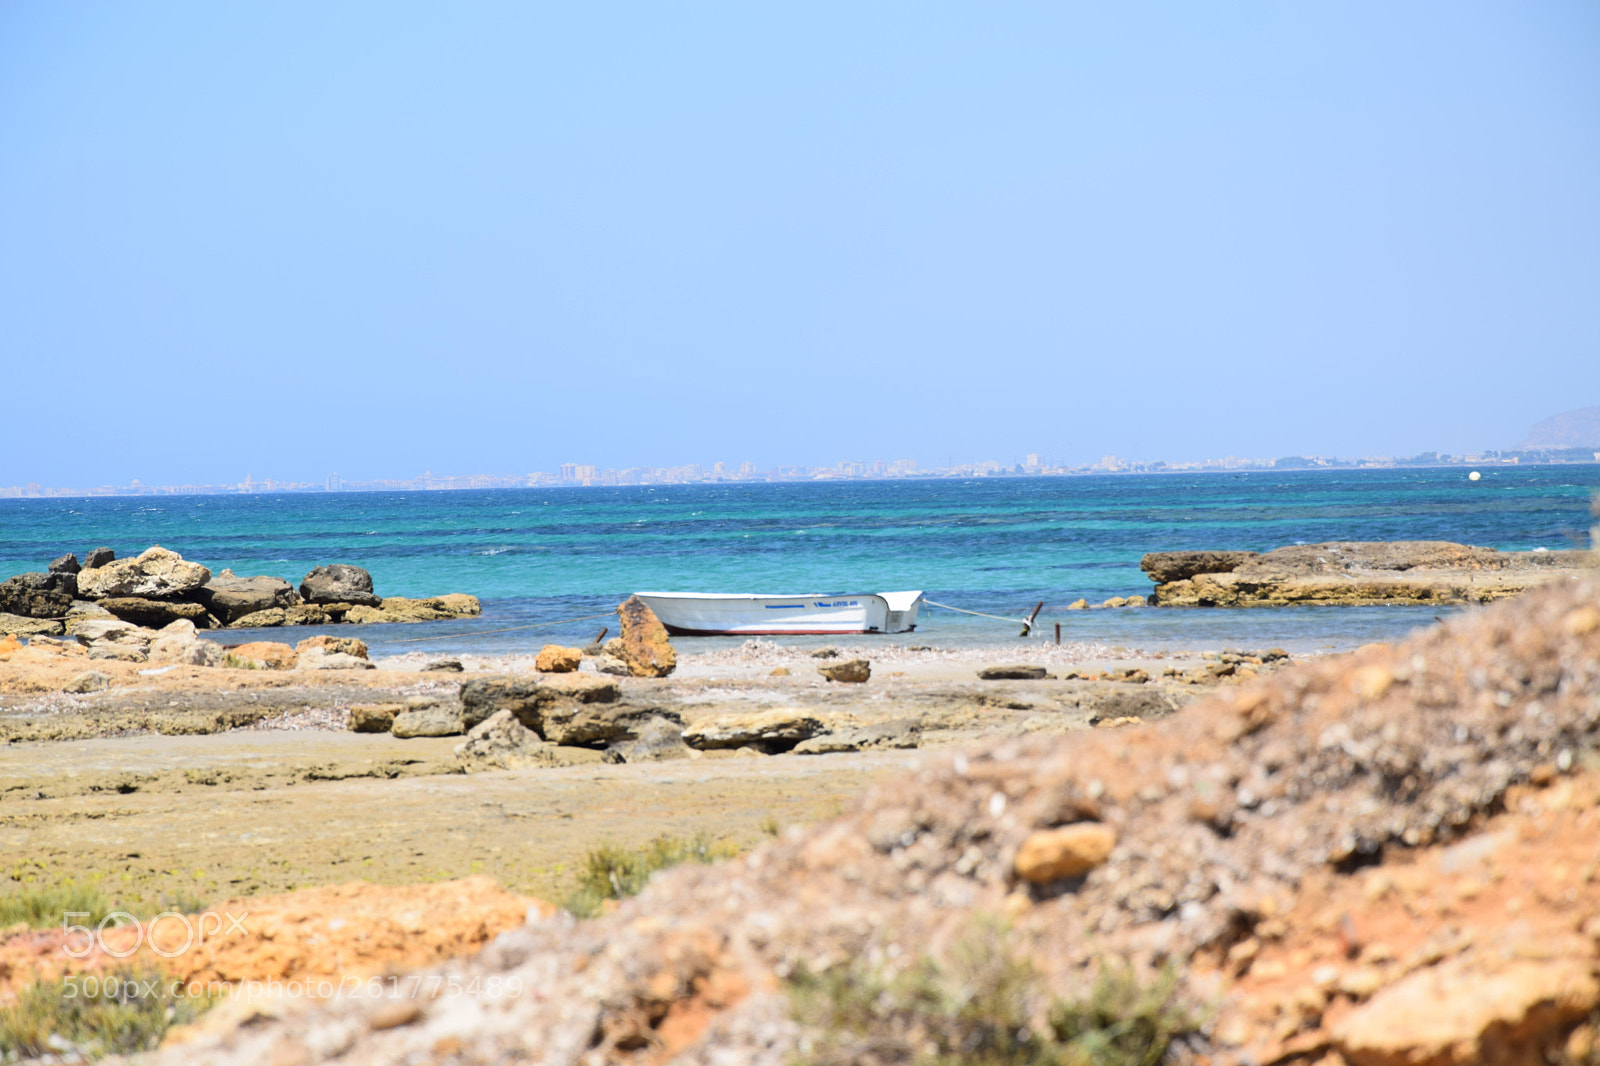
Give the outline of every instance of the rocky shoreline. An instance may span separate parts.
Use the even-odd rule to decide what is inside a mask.
[[[74,635],[82,624],[110,619],[153,630],[181,622],[203,629],[437,621],[481,614],[478,598],[458,593],[418,599],[377,596],[368,570],[348,564],[319,565],[305,575],[297,589],[285,579],[268,575],[240,577],[227,568],[217,573],[157,545],[132,558],[118,560],[110,548],[96,548],[81,562],[70,552],[51,562],[47,570],[16,575],[0,583],[0,635]]]
[[[1268,607],[1298,605],[1444,605],[1479,604],[1514,596],[1536,588],[1593,575],[1597,554],[1583,550],[1510,552],[1440,541],[1397,541],[1389,542],[1335,542],[1286,546],[1268,552],[1203,550],[1147,553],[1140,566],[1155,584],[1148,602],[1160,606],[1195,607]]]

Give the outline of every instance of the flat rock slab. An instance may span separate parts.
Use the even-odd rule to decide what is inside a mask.
[[[1048,670],[1043,666],[1024,664],[1012,664],[981,668],[976,675],[982,680],[1039,680],[1048,677]]]
[[[1157,584],[1151,601],[1163,606],[1281,606],[1295,604],[1341,605],[1482,603],[1523,593],[1529,589],[1593,571],[1595,554],[1582,551],[1501,552],[1493,549],[1440,541],[1400,541],[1392,542],[1332,542],[1282,547],[1266,553],[1230,552],[1150,553],[1140,565]]]
[[[816,716],[802,711],[778,709],[745,714],[720,714],[697,720],[683,731],[684,741],[691,747],[701,749],[737,748],[749,745],[769,746],[785,750],[826,730],[822,720]]]

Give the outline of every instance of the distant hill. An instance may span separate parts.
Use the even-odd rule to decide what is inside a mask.
[[[1525,439],[1517,446],[1521,449],[1585,447],[1600,448],[1600,405],[1568,411],[1543,420],[1534,425]]]

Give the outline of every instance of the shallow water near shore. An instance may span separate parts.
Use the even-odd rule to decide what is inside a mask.
[[[826,592],[922,589],[934,600],[1015,618],[1044,600],[1037,635],[1050,637],[1060,621],[1063,639],[1153,649],[1275,645],[1307,653],[1399,638],[1443,613],[1434,608],[1137,609],[1066,612],[1066,603],[1148,592],[1137,560],[1147,551],[1193,548],[1267,549],[1299,541],[1441,539],[1514,550],[1571,548],[1586,542],[1588,498],[1600,487],[1600,464],[1489,468],[1473,483],[1462,468],[1226,474],[706,485],[423,492],[0,500],[0,576],[40,568],[58,554],[109,544],[121,557],[157,542],[215,570],[275,574],[297,582],[313,565],[347,561],[371,570],[379,594],[416,596],[461,590],[482,597],[486,611],[477,619],[406,626],[337,627],[367,640],[377,655],[411,652],[509,654],[543,642],[584,643],[612,619],[600,618],[502,633],[492,631],[608,613],[625,595],[644,588],[736,592]],[[882,640],[948,646],[1016,643],[1019,627],[925,606],[917,632]],[[683,639],[686,652],[729,646],[731,637]],[[254,631],[229,630],[227,642],[254,638]],[[826,638],[791,638],[784,643],[822,645]],[[297,627],[296,638],[323,630]]]

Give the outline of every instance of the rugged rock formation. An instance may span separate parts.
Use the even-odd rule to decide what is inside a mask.
[[[48,566],[48,570],[53,573],[77,574],[81,568],[80,564],[75,554],[67,553],[53,560]]]
[[[154,545],[135,558],[113,561],[97,567],[86,567],[76,575],[78,595],[89,600],[108,597],[137,597],[155,599],[175,599],[191,595],[211,579],[211,571],[200,564],[185,561],[180,555]]]
[[[114,561],[116,557],[114,551],[108,547],[99,547],[89,552],[82,562],[82,569],[90,569],[103,567]]]
[[[621,638],[625,653],[623,657],[634,677],[665,677],[672,673],[676,665],[676,654],[670,643],[666,629],[647,605],[633,595],[616,609],[621,619]]]
[[[299,587],[299,593],[304,602],[310,604],[346,604],[378,608],[383,601],[373,593],[373,583],[369,572],[363,568],[347,564],[331,564],[315,568],[306,575]]]
[[[1176,551],[1147,553],[1141,560],[1141,568],[1158,584],[1190,579],[1198,574],[1224,573],[1233,571],[1240,564],[1257,557],[1259,553],[1252,551]]]
[[[1505,552],[1439,541],[1403,541],[1395,542],[1335,542],[1284,547],[1260,555],[1246,552],[1180,552],[1147,554],[1140,565],[1157,584],[1150,599],[1164,606],[1247,606],[1483,603],[1583,574],[1594,567],[1594,554],[1582,551]]]
[[[464,727],[468,732],[500,710],[509,710],[527,727],[539,733],[545,708],[561,701],[577,703],[615,703],[620,695],[616,682],[580,674],[533,677],[511,675],[472,679],[463,684],[460,691]]]
[[[0,611],[24,617],[61,619],[66,615],[78,593],[76,575],[64,572],[31,572],[14,576],[0,583]]]
[[[231,569],[224,569],[198,590],[195,599],[224,624],[232,624],[251,614],[272,609],[293,607],[301,604],[301,597],[287,580],[270,576],[238,577]]]

